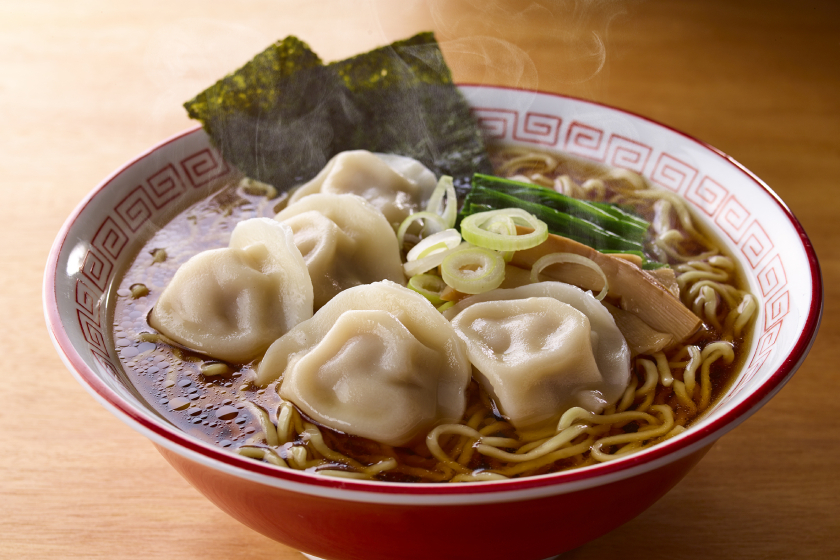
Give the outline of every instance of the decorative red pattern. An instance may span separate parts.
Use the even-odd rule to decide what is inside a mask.
[[[765,303],[765,315],[764,330],[766,331],[784,318],[789,313],[790,301],[789,291],[786,290]]]
[[[749,225],[750,212],[732,195],[723,205],[722,209],[715,219],[715,221],[720,227],[736,244],[742,237]]]
[[[774,249],[774,245],[764,229],[757,220],[750,224],[745,233],[741,247],[741,251],[746,257],[751,267],[755,269],[764,258]]]
[[[103,222],[95,234],[91,243],[94,247],[98,249],[106,256],[114,260],[118,259],[120,254],[128,241],[128,237],[112,218],[107,217]]]
[[[517,114],[515,111],[495,108],[473,108],[472,111],[485,134],[489,139],[500,140],[506,138],[509,130],[514,130],[517,122]]]
[[[555,116],[537,113],[527,112],[521,126],[515,126],[514,131],[514,139],[549,146],[555,146],[558,140],[560,128],[562,120]],[[518,122],[515,117],[514,126]]]
[[[684,197],[691,202],[697,207],[710,216],[714,215],[729,193],[727,189],[715,181],[708,177],[703,177],[701,181],[688,189]]]
[[[160,209],[186,191],[186,188],[176,169],[172,164],[168,164],[147,179],[147,183],[152,193],[152,202],[157,209]]]
[[[739,386],[743,385],[747,381],[753,377],[762,366],[766,363],[767,359],[771,356],[772,352],[771,351],[767,351],[762,354],[756,354],[751,361],[743,380],[739,382]]]
[[[108,357],[104,355],[92,348],[91,349],[91,353],[95,360],[102,368],[111,373],[115,377],[119,377],[117,370]]]
[[[148,195],[142,186],[138,186],[129,193],[115,208],[116,213],[126,224],[131,232],[136,232],[151,216],[153,212],[152,207],[152,203]]]
[[[750,364],[734,388],[732,392],[736,391],[749,382],[765,364],[772,354],[772,347],[762,354],[755,354]]]
[[[606,144],[603,140],[605,131],[576,121],[571,123],[566,137],[565,148],[566,151],[597,161],[604,161]]]
[[[636,141],[614,134],[610,138],[608,143],[606,161],[613,166],[624,168],[642,174],[653,151],[651,147]]]
[[[776,344],[778,339],[778,337],[783,321],[778,321],[763,333],[757,345],[756,355],[760,355],[765,353],[769,353]]]
[[[113,269],[113,265],[108,261],[97,254],[93,250],[89,250],[86,255],[81,267],[80,272],[94,284],[98,288],[103,292]]]
[[[193,187],[198,188],[207,184],[213,180],[224,176],[229,173],[230,169],[227,163],[213,150],[206,148],[186,158],[180,162],[181,167],[184,171]]]
[[[650,179],[658,184],[675,192],[679,192],[690,185],[698,174],[697,169],[682,161],[666,153],[662,153],[659,158]]]
[[[185,185],[174,164],[168,163],[146,179],[147,187],[140,185],[131,190],[114,208],[115,215],[123,221],[132,234],[136,233],[143,224],[154,216],[156,212],[187,191]],[[90,281],[101,292],[105,291],[114,268],[111,260],[116,261],[129,242],[130,237],[110,215],[102,223],[91,241],[91,248],[86,254],[79,271],[81,275]],[[80,329],[95,359],[101,366],[116,376],[117,370],[108,357],[108,351],[100,324],[100,296],[78,277],[76,287],[77,315]],[[202,186],[229,173],[230,168],[215,151],[207,148],[185,158],[180,163],[194,187]]]
[[[785,286],[787,282],[784,266],[778,254],[757,274],[757,280],[762,293],[765,298],[769,296],[777,290]]]
[[[76,279],[76,303],[79,309],[84,312],[98,325],[99,323],[99,296],[88,286],[80,279]]]
[[[100,325],[96,323],[86,315],[77,309],[77,316],[82,333],[86,341],[92,346],[102,351],[107,353],[107,349],[104,338],[100,329]]]

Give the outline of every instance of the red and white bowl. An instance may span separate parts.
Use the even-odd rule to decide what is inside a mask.
[[[182,209],[213,192],[232,171],[199,127],[179,134],[130,161],[95,188],[71,215],[56,239],[47,264],[43,295],[47,323],[56,348],[72,373],[100,403],[133,428],[148,437],[177,471],[221,509],[255,530],[306,553],[327,559],[364,560],[471,558],[537,560],[568,550],[603,534],[636,516],[672,488],[700,459],[717,439],[746,419],[775,394],[801,365],[816,335],[822,308],[822,285],[817,257],[802,227],[782,201],[763,182],[731,158],[704,143],[642,117],[594,103],[551,94],[483,86],[460,87],[489,136],[498,142],[556,150],[640,172],[655,185],[681,195],[742,264],[751,290],[760,303],[750,350],[738,379],[708,414],[681,435],[629,457],[577,470],[517,480],[459,484],[398,484],[336,479],[278,468],[248,459],[188,436],[149,410],[129,384],[115,352],[111,326],[118,278],[153,232]]]

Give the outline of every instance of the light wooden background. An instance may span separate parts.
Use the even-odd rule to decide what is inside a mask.
[[[277,39],[295,33],[330,61],[427,29],[434,29],[460,81],[518,85],[586,97],[640,113],[696,136],[735,157],[775,189],[803,223],[821,259],[827,292],[822,328],[808,360],[792,380],[764,409],[722,440],[681,484],[640,517],[602,538],[565,555],[564,559],[840,558],[840,429],[837,422],[840,279],[840,30],[840,2],[810,0],[683,0],[679,1],[539,0],[516,2],[473,0],[386,1],[106,0],[0,0],[0,246],[0,378],[0,558],[303,559],[299,554],[230,520],[184,482],[146,441],[99,406],[64,369],[48,338],[41,309],[40,284],[48,249],[65,218],[90,189],[124,161],[164,138],[191,125],[179,104]]]

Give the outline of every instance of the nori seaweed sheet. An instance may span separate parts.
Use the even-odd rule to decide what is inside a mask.
[[[333,155],[345,150],[358,149],[405,155],[419,160],[439,176],[444,174],[454,176],[459,191],[466,192],[473,172],[490,173],[491,169],[481,132],[465,100],[452,81],[451,75],[432,33],[427,32],[326,66],[304,42],[291,36],[275,43],[240,69],[224,78],[185,104],[190,117],[199,120],[224,158],[249,176],[284,190],[312,178]]]

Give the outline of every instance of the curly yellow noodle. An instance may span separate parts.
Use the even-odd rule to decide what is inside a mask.
[[[662,414],[663,420],[660,426],[650,426],[646,428],[640,428],[638,432],[605,437],[598,440],[592,445],[590,453],[597,460],[602,462],[612,460],[619,456],[615,454],[609,454],[602,451],[603,447],[625,443],[638,442],[643,442],[666,434],[671,431],[674,425],[674,420],[673,411],[670,406],[662,405],[655,405],[650,408]]]
[[[501,469],[493,469],[493,471],[504,476],[510,477],[538,469],[561,460],[581,455],[589,450],[595,438],[590,437],[581,442],[558,450],[538,458]]]
[[[451,482],[474,482],[498,480],[507,480],[509,477],[493,472],[485,471],[467,474],[458,474],[451,479]]]
[[[653,354],[659,374],[659,383],[666,387],[670,387],[674,380],[666,357],[664,353],[660,351]]]
[[[524,151],[522,155],[513,158],[504,163],[496,172],[500,175],[509,175],[524,168],[536,170],[540,170],[546,173],[553,171],[559,164],[558,160],[549,154],[536,153],[528,151]]]
[[[641,358],[638,358],[637,363],[642,366],[645,372],[645,382],[636,392],[636,397],[644,396],[650,393],[654,390],[659,379],[659,371],[655,364],[649,360]]]
[[[630,382],[621,399],[616,409],[620,412],[628,409],[632,405],[636,395],[636,389],[638,385],[638,380],[636,376],[632,376]]]
[[[316,472],[321,475],[342,478],[366,480],[370,480],[372,477],[364,473],[327,468],[316,470]]]
[[[709,280],[719,282],[725,281],[729,279],[730,275],[729,271],[715,268],[700,262],[690,261],[692,262],[676,266],[675,270],[680,273],[676,278],[681,290],[686,290],[688,283],[700,280]]]
[[[304,430],[301,435],[303,435],[308,447],[311,446],[310,450],[314,448],[321,456],[333,462],[342,463],[360,470],[365,469],[359,462],[329,448],[324,441],[321,433],[318,427],[310,423],[304,423]]]
[[[436,459],[458,473],[463,475],[471,471],[456,461],[450,458],[442,448],[439,442],[439,437],[445,434],[455,434],[478,440],[481,438],[481,434],[476,430],[468,426],[460,424],[444,424],[436,427],[426,436],[426,443],[429,450]]]
[[[602,180],[598,179],[590,179],[583,183],[582,188],[586,194],[586,198],[598,200],[604,198],[606,193],[606,186]]]
[[[288,402],[284,402],[278,407],[277,418],[278,418],[276,430],[279,445],[295,440],[292,434],[293,427],[294,429],[293,423],[294,407]]]
[[[694,394],[696,383],[695,375],[703,360],[701,350],[695,345],[686,346],[687,351],[690,355],[690,359],[683,372],[683,382],[685,385],[686,393],[690,396]]]
[[[288,457],[286,459],[290,467],[301,470],[322,464],[320,460],[309,461],[307,449],[302,446],[297,445],[290,448]]]
[[[681,381],[675,380],[673,386],[674,392],[680,405],[687,408],[692,417],[697,411],[697,406],[690,397],[685,384]]]
[[[398,464],[395,458],[390,458],[363,468],[362,472],[372,477],[382,472],[396,468]]]
[[[293,407],[292,412],[293,410],[292,419],[292,424],[293,430],[295,434],[301,434],[304,430],[303,420],[300,415],[296,408]]]
[[[280,467],[289,468],[289,465],[276,452],[269,448],[253,446],[242,446],[235,451],[240,455],[247,457],[256,459],[270,463]]]
[[[468,464],[473,454],[473,444],[477,441],[473,438],[462,436],[460,439],[453,452],[458,455],[457,462],[463,465]],[[473,413],[465,424],[476,431],[488,412],[482,408]]]
[[[758,307],[757,300],[752,294],[744,293],[743,298],[737,309],[739,314],[732,325],[735,337],[740,337],[744,329],[756,312]]]
[[[550,188],[553,188],[555,183],[552,179],[540,173],[535,173],[530,176],[526,182],[530,182],[539,185]]]
[[[685,293],[689,302],[699,296],[701,289],[708,287],[712,289],[720,295],[724,300],[727,306],[731,308],[735,308],[739,295],[745,293],[730,285],[710,280],[699,280],[692,284]]]
[[[479,441],[476,448],[479,453],[505,461],[512,462],[522,462],[537,458],[556,450],[565,445],[577,437],[586,430],[587,426],[577,425],[568,428],[562,431],[535,449],[523,454],[510,453]]]
[[[718,342],[706,346],[702,351],[703,361],[701,368],[701,394],[698,408],[701,412],[707,408],[711,400],[711,390],[710,369],[712,364],[719,359],[723,358],[726,363],[731,363],[734,359],[734,351],[730,343],[723,342]]]

